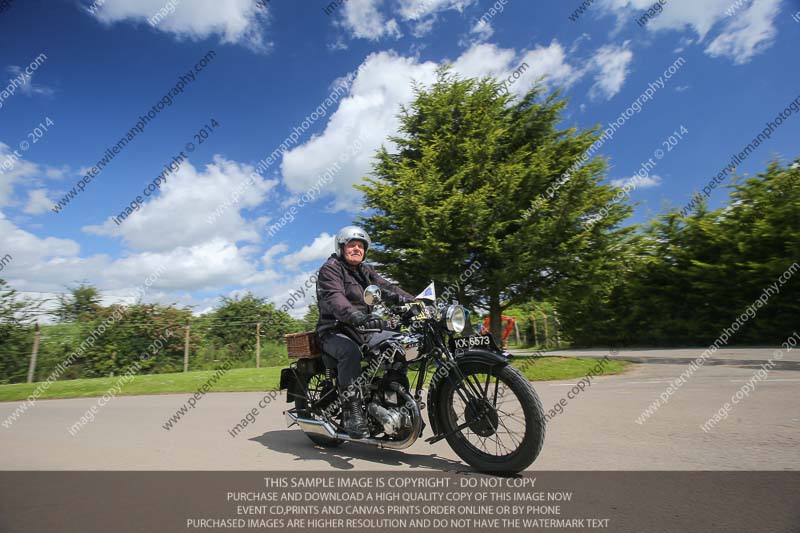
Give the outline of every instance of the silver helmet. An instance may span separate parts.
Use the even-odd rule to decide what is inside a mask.
[[[335,252],[338,257],[342,257],[343,248],[350,240],[357,239],[363,241],[365,244],[365,256],[371,244],[370,238],[366,231],[359,227],[355,226],[348,226],[341,229],[336,235],[334,244]]]

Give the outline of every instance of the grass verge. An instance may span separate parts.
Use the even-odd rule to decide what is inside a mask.
[[[129,383],[124,385],[118,395],[143,395],[177,393],[193,393],[206,383],[216,371],[195,371],[186,373],[159,374],[135,376]],[[591,359],[552,357],[541,357],[534,360],[524,357],[516,357],[513,361],[514,366],[521,368],[528,379],[535,381],[570,379],[584,376],[597,367],[599,360]],[[273,390],[278,388],[281,367],[268,367],[259,369],[251,368],[230,370],[219,378],[210,392],[243,392]],[[102,396],[119,383],[120,377],[55,381],[38,399],[93,397]],[[37,383],[4,385],[0,386],[0,401],[10,401],[23,400],[32,394]],[[601,375],[621,373],[630,362],[611,360],[601,367]],[[416,379],[412,374],[411,383]],[[432,375],[429,370],[428,379]]]

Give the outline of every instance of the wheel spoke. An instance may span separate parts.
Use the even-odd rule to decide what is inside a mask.
[[[524,423],[525,423],[524,414],[521,418],[520,415],[516,413],[510,413],[505,411],[505,410],[499,408],[495,408],[497,412],[511,418],[516,418],[520,421]]]
[[[489,386],[491,379],[491,374],[487,372],[486,377],[486,381],[483,393],[484,398],[488,398],[488,392]]]
[[[516,442],[518,441],[514,438],[514,433],[511,432],[502,420],[503,419],[498,419],[499,424],[505,429],[511,440],[514,445],[515,449],[519,447],[520,446],[520,442]]]

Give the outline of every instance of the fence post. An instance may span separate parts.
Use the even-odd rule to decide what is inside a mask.
[[[549,342],[548,323],[547,316],[546,312],[543,311],[544,333],[544,346],[547,347]]]
[[[184,372],[188,372],[189,356],[189,347],[190,325],[188,319],[185,328],[185,334],[184,357]]]
[[[38,352],[40,336],[40,330],[38,320],[35,324],[35,334],[33,347],[30,362],[27,378],[27,383],[32,383],[35,372],[35,369],[37,361]]]
[[[537,320],[535,312],[531,315],[531,318],[533,327],[534,341],[536,346],[539,346],[539,340],[538,336],[537,325],[536,324]]]
[[[260,354],[261,350],[260,343],[260,336],[261,322],[257,322],[256,337],[257,335],[256,342],[256,368],[260,368]]]
[[[553,314],[554,312],[554,316],[556,331],[555,336],[556,334],[556,344],[557,348],[560,348],[560,322],[558,318],[557,312],[554,308]]]

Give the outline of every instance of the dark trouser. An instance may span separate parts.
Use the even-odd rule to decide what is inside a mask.
[[[343,389],[353,383],[359,375],[361,371],[361,353],[359,345],[352,339],[343,333],[327,333],[321,340],[323,350],[337,361],[338,386]],[[369,334],[366,342],[371,348],[386,339],[397,334],[392,331],[383,331],[379,333]]]

